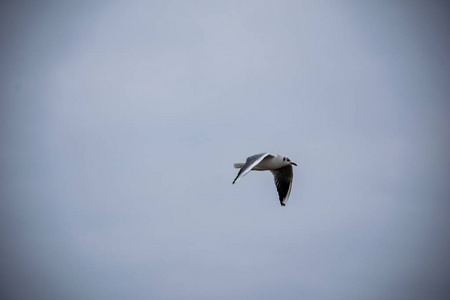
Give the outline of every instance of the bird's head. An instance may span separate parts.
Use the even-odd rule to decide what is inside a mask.
[[[292,165],[297,166],[297,165],[296,163],[291,161],[288,157],[284,157],[283,160],[286,164],[287,165]]]

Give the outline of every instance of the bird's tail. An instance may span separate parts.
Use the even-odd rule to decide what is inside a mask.
[[[243,168],[241,167],[245,164],[243,163],[234,163],[234,168]]]

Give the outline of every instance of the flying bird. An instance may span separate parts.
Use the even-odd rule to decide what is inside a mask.
[[[287,157],[279,155],[273,155],[269,153],[261,153],[248,157],[245,163],[235,163],[233,167],[240,169],[232,184],[236,182],[252,170],[263,171],[268,170],[272,172],[278,193],[281,206],[285,206],[290,194],[293,178],[293,170],[292,165],[298,166]]]

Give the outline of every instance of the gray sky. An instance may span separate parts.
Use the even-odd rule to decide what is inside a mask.
[[[365,1],[96,1],[39,1],[16,1],[0,6],[0,93],[1,299],[312,299],[449,299],[450,266],[449,204],[450,148],[450,73],[449,8],[437,1]],[[288,206],[281,208],[270,172],[252,172],[236,185],[231,184],[237,172],[233,165],[250,155],[266,151],[287,155],[298,164]]]

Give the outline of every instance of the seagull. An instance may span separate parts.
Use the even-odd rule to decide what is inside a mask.
[[[234,163],[234,168],[241,168],[233,182],[233,184],[240,180],[244,176],[252,170],[263,171],[270,170],[273,174],[278,193],[281,206],[285,206],[290,194],[293,178],[293,170],[292,165],[298,166],[297,164],[291,161],[288,157],[280,155],[275,155],[268,153],[263,153],[254,155],[247,158],[245,163]]]

